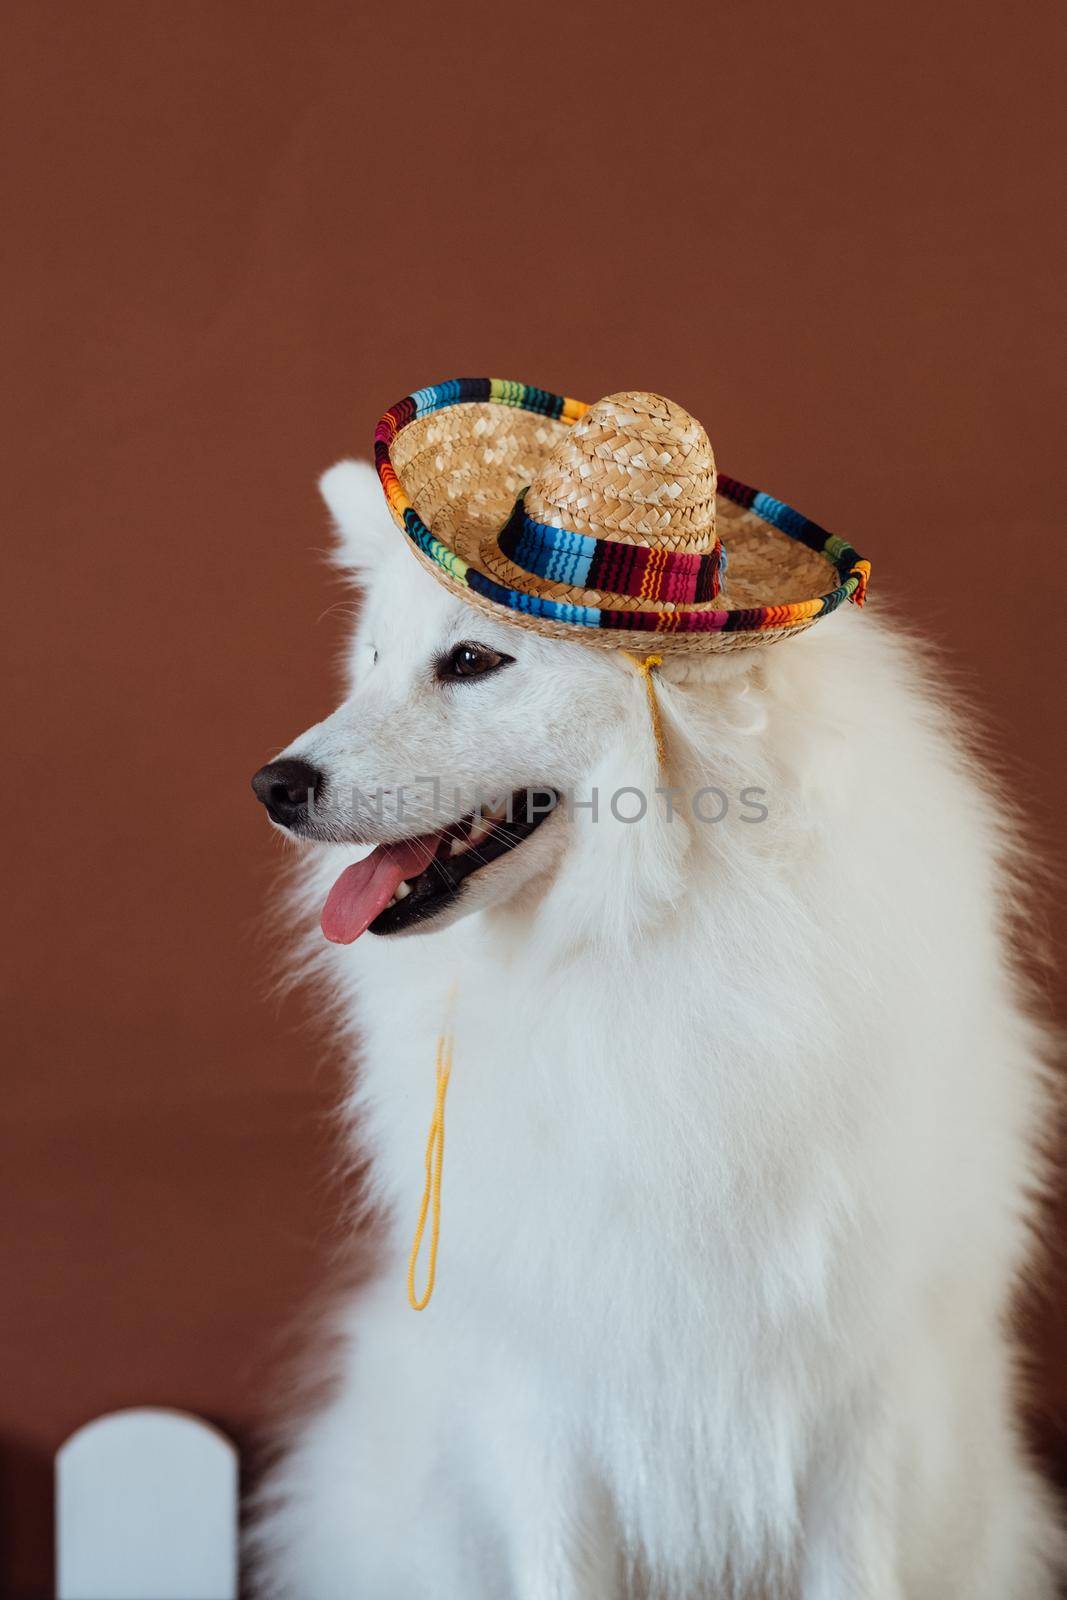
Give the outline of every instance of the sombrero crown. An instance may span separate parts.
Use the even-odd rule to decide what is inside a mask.
[[[681,407],[657,394],[626,391],[589,406],[535,388],[493,380],[457,380],[411,395],[387,412],[376,433],[376,463],[393,514],[436,576],[472,603],[520,625],[613,648],[639,649],[641,633],[653,650],[739,648],[800,631],[847,599],[863,601],[870,567],[846,544],[779,501],[717,474],[709,438],[700,423]]]

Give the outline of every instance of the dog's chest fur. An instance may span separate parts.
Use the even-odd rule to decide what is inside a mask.
[[[620,963],[618,954],[537,965],[494,951],[491,930],[460,928],[414,946],[402,1004],[385,972],[401,951],[372,950],[359,1008],[366,1037],[356,1098],[361,1136],[374,1152],[380,1193],[390,1208],[394,1289],[402,1297],[402,1265],[421,1194],[423,1144],[433,1101],[435,1046],[455,974],[455,1058],[447,1110],[442,1239],[436,1295],[414,1332],[442,1394],[463,1396],[465,1426],[482,1411],[488,1440],[500,1427],[602,1484],[628,1540],[657,1562],[671,1564],[688,1548],[737,1567],[741,1551],[788,1561],[812,1450],[825,1431],[810,1374],[842,1375],[842,1328],[855,1328],[864,1264],[851,1259],[847,1241],[863,1210],[850,1154],[837,1147],[838,1080],[813,1092],[807,1066],[825,1050],[793,1035],[819,1008],[817,989],[791,1008],[780,994],[765,1026],[737,1026],[748,979],[732,982],[723,945],[714,983],[680,985],[670,977],[694,930],[678,919]]]

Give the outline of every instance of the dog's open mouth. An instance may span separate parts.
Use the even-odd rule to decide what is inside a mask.
[[[367,858],[345,869],[331,890],[322,913],[321,926],[327,940],[348,945],[368,930],[377,935],[395,934],[436,915],[458,896],[467,878],[517,847],[537,829],[555,807],[560,796],[552,789],[533,788],[516,791],[505,804],[491,810],[478,811],[440,830],[397,843],[378,846]]]

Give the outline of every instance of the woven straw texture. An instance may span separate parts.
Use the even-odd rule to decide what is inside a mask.
[[[769,496],[717,475],[711,446],[703,427],[682,408],[656,394],[614,394],[592,408],[549,392],[501,380],[464,379],[416,392],[386,413],[376,432],[376,462],[393,515],[435,577],[478,608],[539,632],[615,649],[666,651],[735,649],[766,643],[802,630],[846,599],[863,600],[869,568],[848,545]],[[723,546],[729,569],[720,592]]]
[[[623,393],[606,397],[567,430],[539,471],[525,499],[528,512],[537,522],[623,542],[653,543],[662,548],[708,552],[715,543],[716,470],[712,448],[703,426],[679,406],[660,396],[644,393]]]

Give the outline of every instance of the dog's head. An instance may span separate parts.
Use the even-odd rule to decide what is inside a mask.
[[[376,847],[342,872],[327,902],[322,925],[328,937],[345,944],[367,930],[382,936],[441,927],[460,916],[548,886],[573,838],[574,809],[560,797],[577,797],[613,740],[650,755],[653,745],[639,684],[616,654],[555,639],[494,619],[458,600],[422,569],[393,525],[372,468],[348,461],[326,472],[321,486],[338,534],[337,562],[364,594],[349,657],[349,695],[331,717],[305,731],[252,780],[274,824],[300,840]],[[641,775],[651,790],[656,781],[654,758]]]

